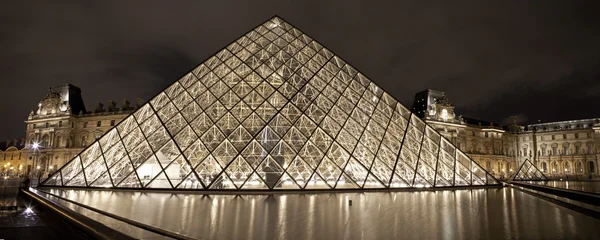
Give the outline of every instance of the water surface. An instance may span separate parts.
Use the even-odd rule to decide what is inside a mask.
[[[600,221],[554,204],[512,188],[492,188],[490,189],[402,192],[336,193],[257,195],[212,195],[133,192],[127,191],[50,190],[55,194],[137,221],[198,239],[583,239],[600,239],[598,232]],[[354,203],[349,205],[349,199]]]

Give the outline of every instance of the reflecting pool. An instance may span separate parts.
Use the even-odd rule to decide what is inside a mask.
[[[403,192],[331,193],[254,195],[209,195],[182,193],[156,193],[124,191],[60,190],[46,190],[52,193],[114,214],[190,237],[201,239],[574,239],[600,239],[597,231],[600,221],[588,216],[570,210],[512,188],[491,188],[486,189]]]

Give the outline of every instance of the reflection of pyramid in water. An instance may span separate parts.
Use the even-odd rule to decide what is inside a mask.
[[[321,189],[384,188],[460,186],[498,184],[497,180],[366,77],[321,45],[276,16],[250,32],[214,55],[125,119],[73,159],[42,184],[46,186],[144,188],[208,189]]]
[[[512,180],[515,181],[548,181],[549,179],[533,164],[527,159],[526,159],[516,172]]]

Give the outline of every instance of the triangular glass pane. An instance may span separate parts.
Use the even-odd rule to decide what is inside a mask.
[[[73,177],[67,182],[65,182],[65,186],[72,186],[83,187],[87,186],[85,181],[85,177],[84,176],[83,171],[81,171]]]
[[[344,171],[352,180],[360,186],[362,187],[363,186],[368,175],[368,173],[367,169],[354,158],[351,158],[345,168]]]
[[[492,175],[488,174],[486,174],[487,182],[487,184],[499,184],[499,183]]]
[[[253,167],[251,168],[256,168],[268,154],[260,145],[256,140],[252,140],[252,142],[241,152],[240,156],[241,156]]]
[[[435,186],[452,186],[453,183],[454,173],[453,169],[440,160],[437,165],[436,179]]]
[[[414,187],[418,188],[429,187],[433,186],[432,181],[428,181],[427,179],[417,172],[415,175],[415,177],[413,183],[413,187]]]
[[[254,136],[255,135],[263,128],[265,123],[264,122],[257,114],[253,113],[251,115],[246,118],[242,124],[247,131],[252,135]]]
[[[180,149],[184,150],[188,148],[193,143],[198,139],[198,137],[190,126],[187,126],[175,136],[174,139]]]
[[[168,166],[165,168],[165,172],[170,181],[173,186],[177,186],[192,170],[192,168],[187,162],[184,158],[183,156],[180,156]]]
[[[455,176],[459,177],[456,180],[455,178],[455,182],[462,184],[463,184],[463,180],[465,185],[470,185],[471,183],[471,173],[467,167],[463,166],[457,159],[455,167]]]
[[[395,176],[399,177],[408,184],[412,186],[413,181],[415,176],[415,172],[414,169],[401,159],[399,159],[396,163],[395,172]]]
[[[130,173],[134,171],[134,169],[130,162],[129,158],[125,155],[123,158],[118,161],[112,166],[109,168],[109,172],[114,184],[117,185],[127,177]]]
[[[365,184],[364,184],[363,188],[367,189],[368,188],[385,188],[385,186],[372,174],[374,173],[370,173],[366,180]]]
[[[362,187],[360,186],[354,182],[354,180],[346,174],[344,173],[342,173],[342,174],[337,182],[337,183],[335,187],[337,189],[357,189]]]
[[[136,169],[136,172],[139,177],[141,182],[145,186],[161,172],[162,172],[162,168],[159,163],[154,156],[151,156],[150,158]]]
[[[113,187],[108,171],[105,172],[96,180],[90,184],[90,186],[95,187],[104,187],[106,188]]]
[[[256,137],[256,139],[267,152],[271,151],[275,146],[279,140],[280,138],[270,127],[266,126]]]
[[[180,155],[180,153],[177,147],[174,142],[171,140],[165,144],[161,149],[156,152],[155,151],[155,155],[162,166],[164,167],[171,163],[176,157]]]
[[[309,182],[306,184],[305,189],[331,189],[334,187],[329,186],[327,182],[324,180],[322,178],[318,173],[314,173],[311,178]]]
[[[193,167],[196,167],[209,153],[209,151],[202,143],[200,139],[198,139],[187,149],[184,151],[184,155]]]
[[[228,165],[238,153],[234,146],[226,140],[227,141],[224,141],[214,150],[212,154],[215,158],[220,164],[220,165],[224,167]]]
[[[132,171],[129,175],[122,180],[117,186],[117,187],[124,188],[141,188],[142,186],[139,181],[137,176],[135,172]]]
[[[82,171],[81,161],[79,157],[80,156],[77,156],[65,166],[61,169],[62,180],[64,184],[68,183],[72,179],[79,173]],[[57,174],[59,173],[54,173]]]
[[[108,167],[110,167],[125,156],[127,154],[123,145],[120,141],[114,145],[109,149],[106,151],[104,151],[104,158]]]
[[[241,151],[248,143],[252,138],[252,137],[242,126],[238,126],[228,137],[229,142],[237,149],[235,150]]]
[[[335,186],[337,181],[339,177],[342,172],[340,168],[332,161],[328,158],[326,156],[319,166],[316,171],[319,173],[323,180],[327,182],[330,186]]]
[[[290,129],[284,137],[285,142],[291,146],[296,152],[300,151],[304,145],[306,143],[307,139],[296,127],[291,127]]]
[[[250,165],[241,157],[237,157],[225,170],[224,172],[228,175],[233,182],[234,185],[238,188],[239,188],[246,182],[253,171]]]
[[[106,172],[107,170],[104,160],[102,156],[101,156],[91,163],[84,169],[86,177],[88,184],[90,184],[94,181],[99,177],[100,177],[102,173]]]
[[[225,138],[225,137],[221,132],[216,126],[213,126],[205,132],[201,137],[202,143],[206,146],[209,151],[213,151],[216,148],[222,143]]]
[[[287,173],[283,173],[282,177],[279,180],[274,186],[273,189],[301,189],[292,178]]]
[[[393,174],[392,179],[390,184],[390,188],[407,188],[411,186],[412,185],[408,183],[396,174]]]
[[[214,180],[217,176],[218,174],[222,172],[222,168],[217,162],[210,154],[208,157],[195,168],[195,171],[200,179],[204,184],[204,186],[209,186]]]
[[[159,189],[172,188],[172,187],[164,172],[161,172],[155,179],[146,186],[146,188],[157,188]]]
[[[370,170],[373,175],[379,179],[387,188],[387,186],[392,176],[392,170],[384,163],[378,159],[376,159],[373,164],[373,165]]]
[[[60,175],[60,172],[57,172],[46,181],[45,180],[44,185],[49,186],[62,186],[62,179]]]
[[[278,162],[270,156],[267,156],[264,160],[256,169],[256,174],[257,174],[262,178],[269,188],[273,188],[280,178],[284,170]]]
[[[435,179],[435,173],[434,169],[425,164],[423,164],[419,163],[418,166],[417,171],[417,175],[414,182],[415,186],[418,184],[422,184],[429,187],[434,185],[433,184]]]
[[[253,173],[243,185],[242,187],[241,185],[241,189],[267,189],[269,188],[257,174],[258,173]]]
[[[237,187],[235,186],[233,181],[224,173],[219,176],[213,181],[212,182],[209,188],[209,189],[213,190],[222,189],[237,189]],[[239,182],[238,180],[238,183],[243,184],[243,182]]]
[[[300,157],[296,157],[289,165],[286,171],[295,182],[302,188],[305,186],[311,176],[313,172],[309,165],[304,162]]]
[[[203,189],[203,187],[201,183],[193,172],[191,172],[184,180],[180,182],[180,184],[176,187],[179,189]]]
[[[296,154],[292,148],[287,144],[283,141],[280,141],[273,149],[270,154],[275,161],[285,168],[287,168],[287,165],[292,162]]]
[[[320,151],[318,147],[308,140],[307,142],[303,148],[298,152],[298,155],[310,165],[312,169],[316,168],[323,159],[324,154]]]

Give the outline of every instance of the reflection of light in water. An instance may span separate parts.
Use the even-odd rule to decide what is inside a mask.
[[[285,239],[285,235],[284,235],[287,231],[287,224],[288,226],[287,217],[287,208],[286,210],[287,202],[287,196],[282,194],[279,198],[278,205],[278,225],[280,229],[279,232],[279,238],[281,239]]]

